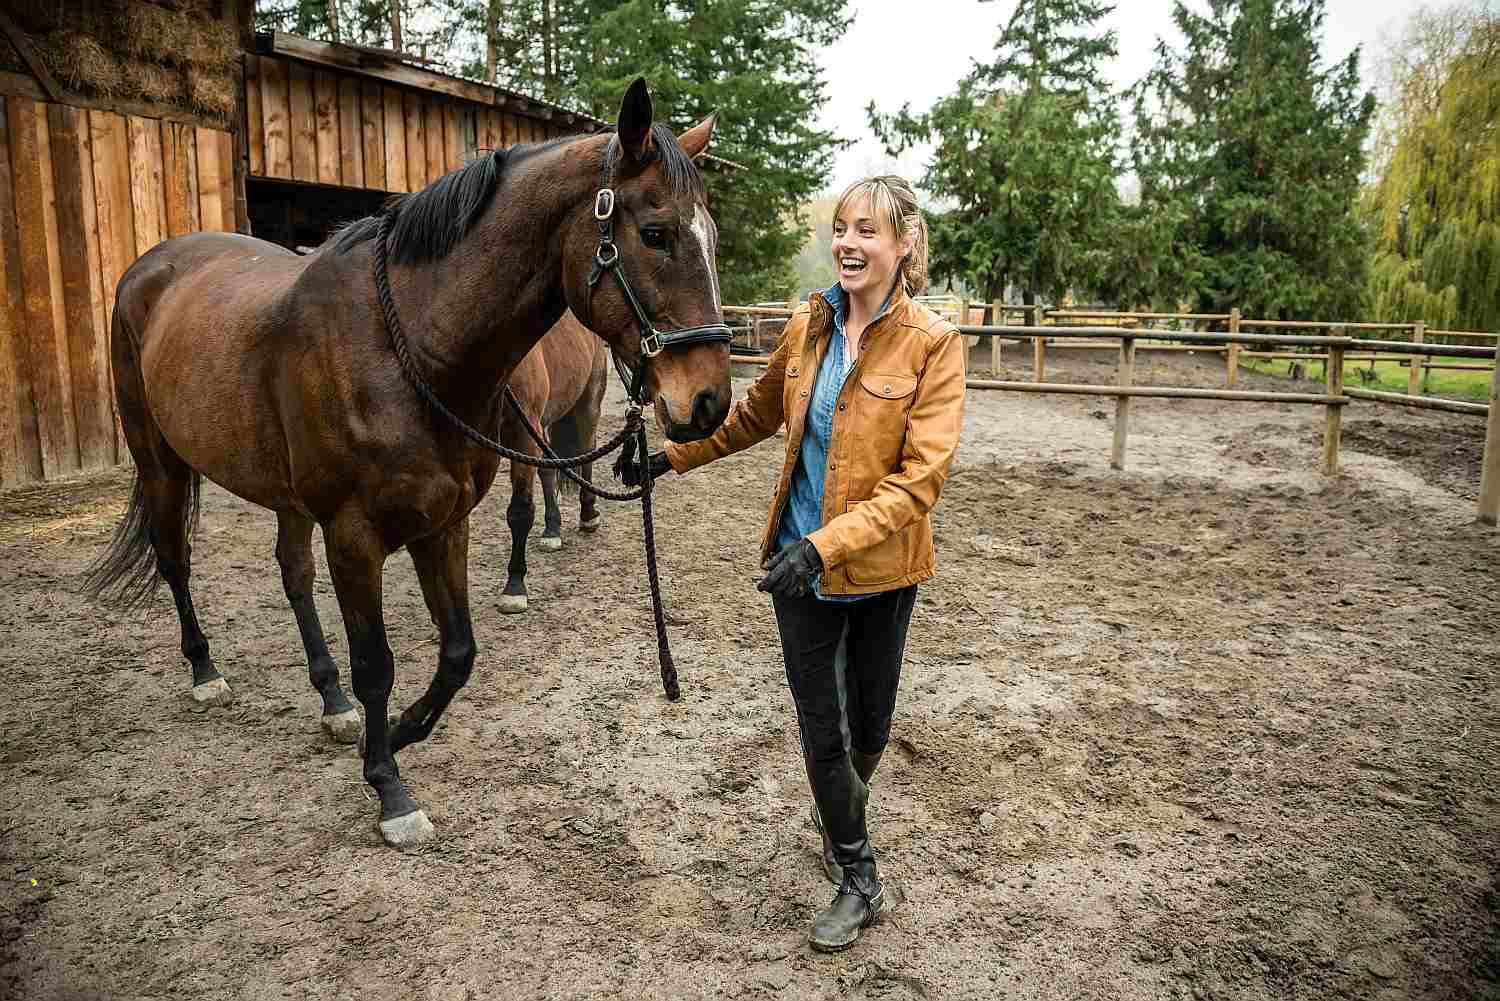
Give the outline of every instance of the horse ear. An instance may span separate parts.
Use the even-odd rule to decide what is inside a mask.
[[[711,113],[699,123],[679,136],[679,143],[690,158],[696,159],[705,153],[710,142],[717,117],[718,111]]]
[[[627,157],[636,164],[642,162],[651,148],[651,128],[653,120],[653,107],[647,84],[643,77],[638,77],[627,90],[623,98],[617,125],[619,142]]]

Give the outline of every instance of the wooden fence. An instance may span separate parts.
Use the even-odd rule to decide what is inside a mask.
[[[1139,397],[1179,398],[1317,405],[1325,407],[1321,470],[1329,476],[1337,472],[1342,425],[1342,408],[1356,398],[1409,403],[1407,396],[1347,389],[1342,382],[1347,353],[1358,347],[1376,356],[1387,354],[1418,358],[1437,355],[1491,359],[1490,405],[1473,404],[1488,417],[1478,510],[1479,521],[1494,526],[1500,518],[1500,382],[1500,364],[1495,364],[1497,348],[1446,344],[1357,340],[1343,335],[1342,324],[1311,324],[1332,329],[1329,337],[1243,333],[1237,312],[1225,315],[1153,314],[1180,319],[1224,319],[1232,329],[1221,332],[1158,330],[1137,330],[1134,325],[1086,326],[956,324],[964,336],[990,338],[993,371],[997,371],[1001,342],[1030,342],[1033,348],[1033,381],[966,379],[968,389],[1111,396],[1116,400],[1111,468],[1125,469],[1131,399]],[[1326,358],[1324,394],[1235,390],[1232,386],[1238,358],[1246,346],[1288,353],[1296,349],[1320,350]],[[1135,358],[1141,336],[1170,343],[1151,347],[1201,351],[1223,351],[1232,359],[1225,389],[1142,386],[1134,384]],[[1044,382],[1046,341],[1112,348],[1118,341],[1119,359],[1115,386]],[[792,308],[725,306],[726,316],[790,316]],[[972,319],[968,302],[960,302],[954,319]],[[735,356],[736,362],[766,364],[768,356]],[[1256,321],[1257,326],[1298,326],[1280,321]],[[1361,329],[1392,329],[1385,325],[1361,325]],[[1040,315],[1035,307],[1024,307],[1034,317]],[[1008,308],[995,303],[1001,316]],[[1139,323],[1142,313],[1127,317]]]
[[[109,360],[109,327],[117,281],[137,256],[164,239],[200,230],[235,230],[232,136],[229,132],[183,123],[13,97],[0,101],[0,391],[0,488],[110,466],[128,458],[116,421]]]

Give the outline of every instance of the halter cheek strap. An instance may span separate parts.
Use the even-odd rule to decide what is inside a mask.
[[[630,400],[637,405],[643,404],[646,363],[669,347],[685,347],[693,344],[717,342],[730,343],[732,336],[729,327],[722,322],[664,331],[655,329],[620,266],[620,251],[614,240],[614,218],[616,206],[616,193],[612,186],[612,173],[618,147],[618,137],[613,137],[605,154],[600,186],[595,195],[594,217],[599,230],[599,240],[587,282],[588,289],[585,325],[591,326],[591,306],[593,295],[602,276],[607,272],[614,276],[638,324],[640,331],[640,359],[627,378],[626,369],[617,352],[611,350],[615,366],[625,384]]]

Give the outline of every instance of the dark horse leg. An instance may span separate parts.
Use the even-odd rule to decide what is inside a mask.
[[[527,610],[528,600],[525,578],[527,571],[526,553],[529,533],[535,521],[534,489],[535,477],[534,467],[513,460],[510,464],[511,498],[505,517],[511,533],[512,544],[506,585],[498,603],[499,611],[506,614],[517,614]],[[514,449],[532,456],[540,455],[539,449],[515,420],[509,420],[506,429],[512,432],[505,443]]]
[[[408,544],[428,609],[439,630],[440,646],[436,673],[426,692],[404,712],[391,731],[391,753],[428,737],[455,695],[468,681],[476,654],[467,590],[468,518],[443,532]]]
[[[363,776],[380,798],[379,829],[386,843],[397,847],[425,842],[433,836],[433,827],[400,778],[388,730],[387,715],[394,677],[394,664],[383,620],[382,583],[386,551],[377,532],[359,511],[347,511],[323,526],[329,566],[344,621],[350,649],[351,686],[365,713],[365,742],[363,750]]]
[[[322,727],[338,743],[353,743],[358,740],[361,722],[358,712],[339,685],[338,669],[329,652],[312,594],[315,571],[311,548],[313,520],[296,512],[279,512],[276,557],[280,566],[285,594],[293,610],[309,664],[310,682],[323,700]]]
[[[544,531],[538,545],[544,550],[555,551],[562,548],[561,527],[562,519],[558,499],[558,485],[559,473],[552,469],[539,469],[538,474],[541,484],[544,502]]]

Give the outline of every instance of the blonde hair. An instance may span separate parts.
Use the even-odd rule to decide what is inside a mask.
[[[895,175],[880,175],[863,179],[848,186],[836,202],[834,213],[835,220],[853,199],[867,196],[873,216],[900,239],[911,237],[911,250],[901,261],[899,267],[905,291],[910,296],[916,296],[927,288],[929,247],[927,227],[918,205],[914,190],[906,179]]]

